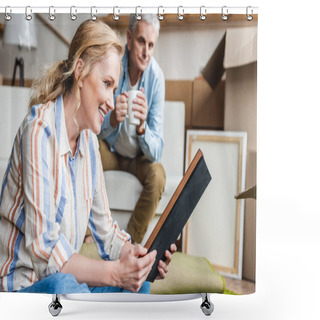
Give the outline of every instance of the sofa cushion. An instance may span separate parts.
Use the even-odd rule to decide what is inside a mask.
[[[115,209],[119,210],[132,211],[135,206],[136,202],[140,195],[142,190],[142,186],[138,179],[133,175],[127,172],[118,170],[109,170],[104,172],[105,181],[110,210]]]
[[[185,131],[185,106],[183,102],[173,101],[165,101],[164,110],[163,133],[164,146],[161,161],[166,172],[167,177],[173,175],[182,176],[184,172],[183,170],[184,166],[184,153]]]
[[[131,211],[133,210],[140,195],[142,190],[142,186],[138,179],[133,175],[129,173],[122,171],[110,170],[104,172],[106,186],[110,209],[113,210],[113,209],[127,211]],[[176,189],[182,177],[180,176],[167,176],[165,189],[155,214],[161,214],[164,210]]]
[[[213,267],[208,260],[203,257],[199,257],[186,254],[177,251],[173,256],[171,262],[168,267],[168,272],[164,280],[155,280],[151,285],[151,294],[180,294],[203,293],[223,293],[225,288],[225,283],[224,279],[220,274],[216,273]]]

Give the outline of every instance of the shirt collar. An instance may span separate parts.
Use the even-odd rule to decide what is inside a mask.
[[[56,128],[57,138],[59,146],[60,154],[62,156],[69,152],[72,157],[72,154],[68,139],[67,131],[66,126],[64,108],[63,101],[63,97],[61,93],[56,100]],[[79,137],[77,150],[76,155],[78,151],[79,151],[82,157],[84,154],[83,132],[81,132]]]

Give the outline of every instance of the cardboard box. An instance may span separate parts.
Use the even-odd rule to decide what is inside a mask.
[[[219,44],[204,68],[202,72],[203,79],[200,90],[195,84],[193,95],[194,99],[197,95],[203,95],[202,100],[201,112],[203,113],[203,119],[197,119],[198,110],[201,103],[195,99],[192,106],[192,125],[207,125],[205,117],[209,118],[209,113],[211,113],[223,110],[224,115],[222,128],[227,131],[243,131],[247,132],[247,152],[246,175],[246,188],[256,184],[257,118],[257,27],[249,27],[233,28],[227,29]],[[256,202],[252,199],[246,200],[245,211],[243,249],[243,278],[248,280],[255,281],[256,237]],[[224,88],[224,101],[218,99],[219,93],[215,91],[223,84],[223,78],[225,78]],[[212,119],[209,124],[214,123]],[[208,84],[203,84],[205,80]]]
[[[166,80],[165,85],[165,99],[169,101],[183,101],[185,104],[185,127],[187,128],[191,128],[191,121],[192,123],[191,117],[192,101],[193,81],[189,80]]]
[[[228,29],[226,35],[226,44],[224,62],[224,67],[226,71],[225,104],[225,109],[224,130],[247,131],[247,152],[246,175],[246,188],[256,184],[257,138],[257,27],[246,27],[244,28],[238,28]],[[245,211],[243,249],[243,278],[248,280],[255,281],[255,266],[252,261],[256,261],[256,202],[252,199],[247,199],[245,205]]]
[[[172,80],[166,81],[166,100],[184,101],[186,108],[186,129],[220,129],[228,131],[247,131],[247,138],[246,188],[256,184],[256,160],[257,142],[256,138],[257,126],[257,26],[248,27],[240,27],[227,29],[223,37],[202,71],[200,76],[190,81]],[[243,250],[243,278],[248,280],[255,281],[256,242],[256,204],[254,199],[247,199],[245,209]]]
[[[1,73],[0,76],[0,85],[3,85],[3,77]]]
[[[223,64],[225,53],[226,39],[226,35],[225,33],[216,49],[202,71],[200,76],[194,79],[193,86],[192,118],[192,127],[195,128],[223,130],[224,126],[224,115],[225,93],[225,83],[223,79],[224,72],[225,72]]]
[[[224,81],[220,81],[213,91],[211,87],[208,83],[204,78],[198,78],[193,81],[193,89],[192,112],[192,128],[199,128],[218,129],[222,130],[224,126],[224,107],[225,85]]]
[[[213,90],[217,87],[219,83],[220,83],[225,71],[224,64],[225,51],[226,43],[226,33],[225,33],[217,47],[208,61],[206,65],[203,69],[201,73],[203,77],[208,83],[212,89]]]
[[[219,129],[223,129],[224,117],[224,94],[225,86],[224,81],[220,81],[217,87],[213,90],[204,78],[202,77],[192,80],[166,80],[166,94],[165,99],[171,101],[183,101],[185,104],[185,123],[186,129],[196,128]]]

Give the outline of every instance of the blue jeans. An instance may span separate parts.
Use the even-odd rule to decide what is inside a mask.
[[[33,293],[63,294],[82,293],[101,293],[124,292],[128,293],[131,292],[121,288],[115,287],[88,287],[88,285],[84,283],[80,284],[76,281],[75,277],[71,274],[55,273],[41,280],[36,281],[33,285],[19,290],[18,292]],[[150,294],[150,283],[146,281],[143,284],[138,293],[146,294]]]

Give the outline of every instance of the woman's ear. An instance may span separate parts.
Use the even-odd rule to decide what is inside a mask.
[[[75,72],[74,70],[75,79],[77,82],[80,77],[85,65],[84,61],[80,58],[79,58],[76,63]],[[79,87],[82,87],[82,78],[79,82]]]

